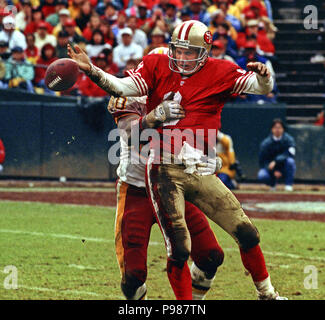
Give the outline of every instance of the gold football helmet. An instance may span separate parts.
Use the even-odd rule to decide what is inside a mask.
[[[169,43],[169,50],[168,54],[169,60],[169,66],[172,71],[188,75],[192,74],[199,70],[204,64],[208,58],[212,43],[212,35],[207,26],[199,21],[191,20],[183,23],[176,27],[173,32],[171,40]],[[188,49],[196,53],[196,58],[191,60],[181,59],[176,59],[176,48]],[[196,62],[193,67],[190,71],[187,66],[192,62]]]

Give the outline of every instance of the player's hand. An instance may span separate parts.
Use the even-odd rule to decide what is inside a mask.
[[[74,60],[78,65],[80,69],[81,70],[85,72],[89,72],[91,67],[91,62],[89,58],[85,52],[77,45],[74,46],[74,50],[70,44],[67,44],[67,52],[70,58]]]
[[[260,75],[261,76],[270,78],[271,76],[271,74],[269,70],[266,66],[266,65],[260,62],[251,62],[247,64],[247,69],[248,71],[252,71]]]
[[[178,103],[172,100],[165,100],[157,106],[154,110],[155,117],[157,121],[161,122],[161,123],[176,119],[180,119],[185,117],[185,112],[181,105]]]
[[[282,177],[282,173],[279,171],[274,171],[274,177],[275,175],[276,179],[280,179]]]
[[[198,174],[202,176],[215,174],[217,172],[222,168],[222,160],[220,157],[216,156],[215,158],[209,158],[203,162],[199,163],[196,165]]]

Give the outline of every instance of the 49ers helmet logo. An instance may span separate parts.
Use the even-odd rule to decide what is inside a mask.
[[[206,31],[204,35],[204,39],[207,44],[212,44],[212,35],[210,31]]]

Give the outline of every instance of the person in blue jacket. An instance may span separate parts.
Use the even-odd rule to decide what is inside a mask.
[[[283,177],[285,184],[285,191],[293,191],[293,185],[296,168],[295,160],[294,160],[296,148],[295,147],[295,141],[292,136],[285,132],[285,127],[283,121],[280,119],[274,119],[272,123],[270,135],[261,142],[259,156],[259,163],[260,169],[258,173],[258,180],[263,183],[270,186],[271,190],[275,190],[276,184],[279,179]]]

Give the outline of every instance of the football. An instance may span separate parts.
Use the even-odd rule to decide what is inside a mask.
[[[77,63],[73,60],[68,58],[63,58],[55,61],[49,65],[46,71],[45,78],[45,83],[47,87],[51,90],[56,91],[62,91],[66,90],[70,88],[74,85],[77,80],[79,72],[79,68]]]

